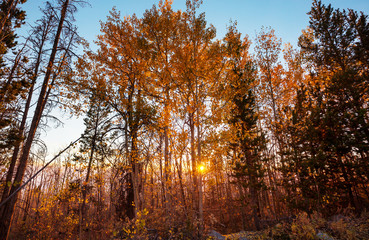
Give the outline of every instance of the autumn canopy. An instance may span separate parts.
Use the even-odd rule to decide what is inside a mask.
[[[272,28],[262,28],[254,39],[240,33],[235,22],[231,22],[224,37],[217,40],[215,27],[206,21],[205,14],[199,12],[201,0],[188,0],[184,10],[173,10],[171,0],[160,1],[141,16],[122,16],[116,8],[111,10],[95,41],[95,50],[79,35],[74,22],[74,13],[86,2],[74,0],[57,0],[45,3],[40,19],[33,24],[29,34],[17,42],[15,30],[24,24],[25,12],[20,9],[25,0],[3,0],[0,5],[0,205],[0,239],[159,239],[207,239],[210,229],[226,234],[243,230],[254,231],[263,239],[315,239],[321,229],[328,229],[326,234],[339,239],[364,239],[369,236],[368,220],[352,231],[356,238],[345,238],[350,225],[340,228],[337,222],[321,223],[340,214],[362,219],[369,206],[369,27],[367,15],[349,9],[341,10],[314,0],[309,13],[309,27],[302,31],[297,48],[282,43]],[[47,154],[39,134],[54,121],[58,122],[55,108],[73,117],[82,116],[85,129],[80,139],[66,148],[42,171],[37,172],[46,162]],[[276,231],[276,223],[284,223],[285,229]]]

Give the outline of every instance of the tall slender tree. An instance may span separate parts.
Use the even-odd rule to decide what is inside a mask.
[[[234,133],[234,139],[230,142],[230,147],[233,151],[233,159],[234,163],[233,172],[233,176],[237,179],[237,183],[249,191],[251,204],[252,214],[254,220],[255,228],[261,230],[260,215],[261,214],[258,197],[263,181],[263,160],[261,155],[263,146],[265,148],[265,140],[263,135],[257,125],[257,117],[255,95],[254,97],[256,73],[254,65],[248,53],[250,43],[248,39],[241,40],[241,35],[233,25],[229,29],[224,41],[225,41],[226,56],[229,58],[228,62],[226,79],[228,86],[229,96],[231,103],[229,117],[229,122]]]

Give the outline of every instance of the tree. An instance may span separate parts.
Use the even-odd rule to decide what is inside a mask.
[[[21,145],[25,136],[25,132],[28,115],[29,110],[32,102],[32,98],[37,80],[39,76],[39,71],[41,67],[44,55],[43,52],[53,28],[55,20],[54,16],[50,14],[52,11],[46,9],[51,7],[48,4],[44,12],[45,16],[40,20],[37,23],[35,27],[33,27],[29,41],[30,46],[34,51],[35,57],[34,64],[31,60],[31,68],[33,69],[32,73],[28,74],[27,77],[29,77],[30,86],[28,90],[28,94],[24,106],[23,115],[20,123],[16,132],[17,138],[20,140],[11,145],[15,147],[14,148],[13,153],[10,162],[8,170],[2,195],[2,202],[8,197],[10,184],[12,182],[14,170],[17,162],[19,153],[21,149]],[[20,51],[20,56],[22,56]],[[34,54],[30,54],[31,56]]]
[[[77,159],[82,162],[82,160],[87,161],[87,170],[84,181],[82,181],[82,197],[81,212],[80,227],[84,228],[90,224],[85,224],[87,215],[86,204],[87,193],[91,190],[89,181],[92,174],[94,165],[103,165],[107,157],[112,154],[112,152],[108,145],[111,137],[112,126],[110,113],[112,112],[109,107],[101,97],[99,93],[92,93],[90,99],[89,106],[84,123],[86,128],[82,136],[80,150],[80,154],[76,155]]]
[[[282,147],[282,140],[279,131],[279,122],[282,116],[281,117],[282,106],[281,97],[283,89],[283,83],[282,79],[283,69],[279,61],[279,55],[281,51],[281,40],[276,37],[273,29],[262,29],[257,37],[255,50],[256,52],[256,61],[259,68],[259,80],[260,84],[258,88],[259,102],[260,110],[264,117],[266,126],[268,127],[278,148],[279,152]]]
[[[169,155],[173,146],[170,146],[170,141],[169,136],[173,134],[172,116],[177,110],[176,102],[178,98],[176,91],[177,87],[175,81],[176,72],[173,65],[173,56],[180,45],[180,39],[178,35],[179,25],[182,15],[180,11],[174,12],[171,7],[172,1],[160,1],[157,9],[154,5],[152,9],[146,11],[142,20],[141,30],[145,36],[145,40],[149,43],[149,61],[150,77],[146,81],[150,81],[147,85],[145,94],[154,96],[154,101],[158,103],[157,105],[160,110],[160,117],[158,120],[158,131],[162,133],[160,139],[164,138],[164,175],[161,180],[162,181],[163,191],[167,220],[172,218],[170,212],[172,208],[170,189],[171,191],[171,164],[169,159]],[[160,163],[161,166],[161,159],[159,159]]]
[[[270,148],[263,153],[271,160],[267,164],[269,183],[273,204],[273,209],[276,215],[282,215],[282,209],[280,205],[282,197],[281,191],[278,187],[279,181],[276,170],[284,161],[284,150],[286,146],[283,132],[285,125],[283,121],[289,117],[285,115],[284,109],[290,107],[291,100],[288,96],[292,96],[296,79],[284,77],[286,73],[279,59],[281,51],[282,40],[276,37],[274,30],[270,28],[263,28],[257,36],[255,50],[256,54],[255,59],[258,69],[258,84],[256,98],[258,107],[259,119],[259,127],[264,129],[270,140],[269,144]],[[291,66],[291,61],[286,62]]]
[[[298,95],[293,112],[293,128],[296,145],[292,148],[295,153],[291,156],[293,160],[289,165],[291,171],[297,174],[303,197],[312,200],[303,208],[311,210],[318,207],[328,213],[333,213],[337,208],[352,205],[358,212],[366,201],[364,196],[367,191],[366,187],[367,177],[361,174],[367,173],[367,157],[366,153],[368,148],[368,108],[366,103],[368,86],[366,62],[361,62],[362,56],[357,51],[365,52],[366,45],[363,41],[366,37],[367,27],[366,18],[362,13],[360,18],[354,11],[334,10],[331,5],[325,6],[319,1],[314,1],[310,16],[310,27],[298,40],[303,54],[311,68],[310,84],[301,89]]]
[[[4,0],[0,5],[1,12],[0,17],[0,65],[2,69],[4,65],[3,55],[7,53],[8,50],[13,48],[17,43],[15,40],[16,39],[16,35],[14,32],[15,29],[20,27],[24,23],[25,15],[25,11],[21,10],[16,6],[20,3],[26,3],[26,0]]]
[[[141,210],[141,200],[139,196],[142,190],[141,176],[142,165],[141,150],[138,144],[140,140],[140,132],[144,130],[147,126],[151,125],[155,118],[156,112],[150,105],[147,97],[144,91],[145,81],[147,74],[147,54],[148,44],[140,31],[141,20],[134,15],[121,20],[119,12],[113,9],[107,21],[102,24],[101,33],[96,44],[100,47],[96,54],[90,50],[86,55],[85,59],[80,59],[77,66],[78,70],[73,77],[71,86],[75,88],[75,93],[85,93],[92,89],[105,92],[104,101],[118,114],[123,137],[123,147],[122,151],[125,156],[120,172],[121,178],[128,177],[128,184],[120,186],[126,193],[126,199],[127,203],[124,210],[130,219],[135,218],[137,212]]]
[[[217,50],[218,44],[213,41],[215,37],[215,29],[212,25],[208,26],[205,17],[204,13],[197,14],[197,10],[203,1],[194,0],[186,2],[187,9],[180,24],[179,31],[179,36],[181,40],[181,48],[176,49],[175,55],[173,56],[177,77],[177,82],[179,82],[179,88],[181,108],[179,110],[188,126],[191,163],[192,185],[192,219],[200,219],[199,212],[199,198],[198,194],[199,190],[198,167],[203,161],[202,153],[203,153],[202,147],[204,142],[205,123],[211,113],[206,110],[210,107],[207,101],[210,99],[212,87],[216,88],[216,84],[219,79],[220,63]]]
[[[17,133],[17,124],[15,120],[17,115],[18,110],[17,102],[25,92],[29,86],[29,82],[27,80],[27,72],[24,67],[29,59],[24,55],[26,43],[18,50],[14,49],[17,45],[15,30],[24,24],[25,15],[25,11],[21,10],[16,6],[20,3],[24,3],[26,1],[12,0],[8,1],[3,1],[0,5],[0,80],[1,78],[0,87],[0,150],[4,151],[8,151],[20,140]],[[15,55],[13,60],[9,60],[14,57],[7,53],[11,49]],[[9,61],[5,61],[4,57],[8,57]]]
[[[255,84],[254,82],[256,77],[254,64],[248,54],[248,50],[250,43],[246,37],[242,42],[239,34],[234,25],[229,28],[224,41],[225,41],[226,55],[228,60],[226,80],[228,85],[229,98],[231,102],[230,111],[228,120],[231,127],[231,131],[234,132],[234,138],[229,145],[233,152],[233,159],[234,163],[233,176],[237,179],[237,183],[249,191],[251,203],[252,215],[254,220],[255,228],[261,230],[260,217],[260,209],[258,197],[259,192],[262,186],[263,170],[261,151],[265,144],[265,140],[263,134],[257,126],[257,122],[256,103],[254,93]]]
[[[53,44],[52,48],[46,69],[46,71],[37,102],[31,125],[23,147],[22,152],[19,159],[19,163],[15,177],[13,182],[18,184],[13,184],[10,190],[9,195],[16,192],[19,186],[22,181],[28,164],[28,160],[33,141],[37,130],[51,90],[55,80],[54,75],[54,69],[55,59],[59,49],[59,42],[65,21],[67,15],[75,10],[74,6],[72,7],[73,1],[66,0],[61,2],[60,17],[57,27],[56,33],[53,40]],[[3,209],[0,224],[0,235],[6,240],[8,236],[15,205],[17,201],[17,193],[3,206]]]

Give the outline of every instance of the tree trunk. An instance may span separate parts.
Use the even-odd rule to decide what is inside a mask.
[[[189,123],[190,127],[190,139],[191,153],[192,173],[192,178],[193,183],[192,196],[192,204],[193,208],[192,211],[193,211],[192,215],[193,219],[196,219],[197,214],[196,213],[198,209],[198,201],[197,203],[198,195],[198,182],[196,170],[197,162],[195,150],[195,132],[193,111],[190,115]]]
[[[199,204],[198,208],[199,212],[199,223],[200,221],[199,228],[199,232],[200,238],[201,238],[203,230],[203,198],[202,179],[202,172],[200,172],[199,175],[199,191],[198,189],[199,195]],[[197,158],[198,164],[202,164],[201,153],[201,134],[200,121],[199,110],[199,106],[197,106]],[[196,170],[198,170],[198,165]]]
[[[258,199],[257,192],[256,188],[252,186],[250,186],[250,194],[252,207],[252,211],[255,227],[257,231],[261,230],[260,220],[259,215],[260,210],[259,209]]]
[[[171,217],[171,203],[169,194],[170,184],[170,178],[169,151],[169,138],[168,134],[169,128],[169,103],[168,105],[169,99],[169,89],[170,88],[166,87],[165,91],[164,122],[164,188],[165,200],[166,222],[167,226],[170,226],[171,222],[170,215]]]
[[[176,159],[175,162],[177,166],[178,182],[179,180],[180,189],[182,200],[185,209],[185,213],[187,216],[187,204],[185,194],[183,183],[182,170],[182,160],[183,152],[182,150],[179,156],[179,164]]]

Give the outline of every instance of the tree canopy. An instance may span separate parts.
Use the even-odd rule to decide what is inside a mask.
[[[0,206],[0,239],[112,239],[207,239],[209,230],[230,233],[243,230],[258,230],[262,239],[269,239],[261,230],[268,231],[272,239],[316,239],[319,233],[309,228],[330,229],[332,237],[343,238],[349,235],[337,222],[322,227],[322,219],[349,212],[357,217],[368,209],[369,203],[369,95],[368,77],[369,26],[367,15],[349,9],[341,10],[314,0],[309,15],[309,27],[302,31],[297,48],[283,43],[272,28],[262,28],[253,39],[239,32],[237,22],[230,22],[224,38],[216,38],[216,28],[207,22],[205,13],[198,13],[202,0],[187,0],[185,10],[173,10],[171,0],[160,1],[141,15],[122,16],[115,7],[101,24],[100,34],[95,39],[95,51],[78,35],[73,16],[82,1],[62,0],[47,2],[40,18],[22,43],[17,44],[15,31],[24,21],[25,12],[17,5],[25,1],[9,1],[1,2],[0,27],[0,188],[2,194]],[[42,171],[36,172],[46,161],[46,151],[39,136],[49,124],[57,107],[74,117],[84,115],[84,130],[79,141]],[[355,238],[367,238],[366,224],[355,229]],[[284,220],[290,225],[289,234],[272,225]],[[18,187],[27,179],[31,179],[20,192]]]

